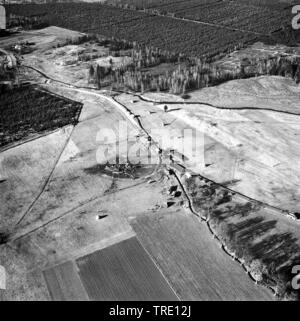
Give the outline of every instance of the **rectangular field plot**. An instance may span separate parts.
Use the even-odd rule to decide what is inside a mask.
[[[79,269],[79,275],[91,300],[99,300],[101,301],[112,300],[177,300],[176,296],[161,273],[157,268],[149,256],[135,237],[129,239],[96,252],[81,258],[76,261]]]
[[[53,300],[60,301],[78,301],[76,300],[84,301],[88,300],[87,294],[82,284],[77,272],[77,268],[74,262],[67,262],[65,263],[50,269],[44,271],[44,276],[51,296]]]

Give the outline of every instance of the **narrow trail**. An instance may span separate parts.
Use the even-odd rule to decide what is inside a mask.
[[[36,197],[34,199],[25,212],[17,222],[14,227],[15,230],[21,222],[25,219],[30,212],[31,210],[40,198],[41,196],[44,192],[49,183],[58,164],[67,146],[70,141],[75,128],[75,126],[74,126],[71,131],[62,148],[50,172],[43,184],[40,191]]]

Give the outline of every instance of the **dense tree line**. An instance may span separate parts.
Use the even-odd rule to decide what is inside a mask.
[[[204,58],[190,58],[180,54],[173,53],[169,53],[160,49],[134,43],[130,45],[123,41],[118,46],[118,41],[114,39],[112,47],[117,48],[123,47],[130,48],[131,63],[115,68],[112,60],[109,66],[90,66],[89,78],[89,82],[96,83],[99,89],[105,85],[112,84],[114,88],[128,88],[135,91],[167,91],[176,94],[183,94],[189,91],[199,89],[204,87],[216,85],[228,80],[246,78],[263,75],[278,75],[294,79],[297,83],[300,82],[300,59],[297,57],[277,57],[265,59],[257,58],[246,58],[241,61],[240,65],[231,70],[225,70],[210,59]],[[149,67],[157,66],[163,63],[170,63],[170,68],[163,73],[153,73]],[[119,56],[119,51],[112,53]]]

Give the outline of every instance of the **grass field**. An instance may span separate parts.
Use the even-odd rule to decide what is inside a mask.
[[[80,112],[82,104],[59,98],[54,96],[34,89],[30,87],[22,87],[11,92],[0,93],[0,147],[4,146],[8,144],[25,138],[31,135],[59,128],[71,124],[76,124],[78,116]]]

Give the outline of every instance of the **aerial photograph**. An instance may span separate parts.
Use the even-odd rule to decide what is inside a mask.
[[[0,301],[60,301],[157,302],[153,314],[191,316],[191,306],[183,302],[207,301],[300,301],[300,0],[4,0],[0,1]],[[142,317],[147,312],[136,303],[130,310],[115,304],[109,315]],[[158,303],[167,301],[170,306],[162,308]]]

